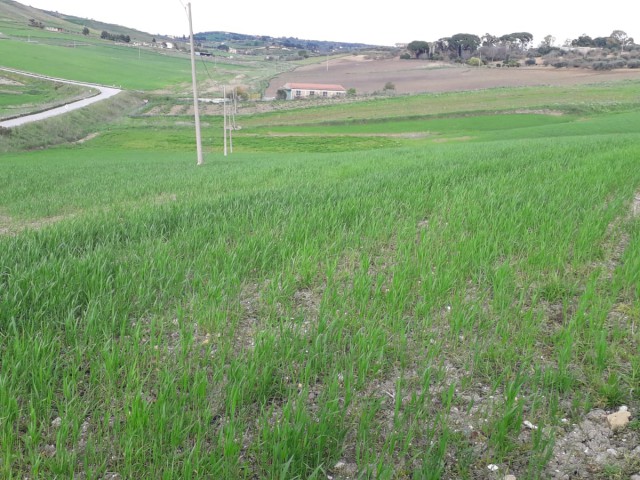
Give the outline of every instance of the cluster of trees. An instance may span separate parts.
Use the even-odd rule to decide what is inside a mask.
[[[131,40],[129,35],[108,33],[110,32],[107,31],[102,31],[101,35],[101,39],[109,40],[114,41],[118,41],[126,43],[130,43]]]
[[[571,67],[576,68],[588,68],[596,70],[606,70],[623,68],[640,69],[640,46],[634,44],[634,40],[621,30],[614,30],[610,36],[593,38],[584,34],[573,40],[568,39],[562,47],[554,45],[555,38],[547,36],[537,49],[533,49],[528,52],[529,56],[541,57],[544,64],[559,68]]]
[[[32,18],[33,19],[29,19],[29,26],[37,28],[45,29],[45,25],[43,23]]]
[[[533,35],[528,32],[515,32],[498,37],[488,33],[481,37],[473,34],[459,33],[449,37],[443,37],[433,42],[419,41],[413,41],[407,45],[407,50],[416,58],[426,57],[430,59],[467,59],[477,53],[493,60],[506,60],[511,52],[521,52],[529,48],[533,40]]]
[[[609,36],[593,38],[584,34],[575,39],[566,41],[562,47],[555,45],[556,38],[547,34],[537,47],[532,47],[533,35],[528,32],[516,32],[500,36],[495,36],[488,33],[481,37],[472,34],[462,33],[429,42],[416,40],[407,45],[407,52],[401,58],[425,58],[436,60],[464,61],[470,64],[479,64],[500,61],[506,66],[519,66],[518,60],[526,59],[524,64],[531,65],[537,64],[535,57],[543,57],[544,63],[559,67],[565,66],[599,69],[622,68],[640,68],[640,46],[634,45],[634,39],[621,30],[614,30]],[[591,47],[584,50],[578,51],[577,47]]]
[[[628,47],[634,44],[634,39],[628,36],[627,33],[621,30],[614,30],[610,36],[606,37],[600,37],[592,38],[588,35],[584,34],[571,41],[570,45],[576,47],[593,47],[600,48],[619,49],[624,52],[625,47]]]

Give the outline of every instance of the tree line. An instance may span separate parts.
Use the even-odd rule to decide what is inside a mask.
[[[434,60],[447,59],[467,59],[472,56],[476,55],[489,61],[508,60],[510,55],[522,53],[533,49],[533,35],[528,32],[516,32],[498,36],[487,33],[482,36],[465,33],[459,33],[449,37],[444,37],[432,42],[414,40],[406,46],[408,52],[404,58],[426,58]],[[631,48],[634,44],[634,40],[621,30],[614,30],[610,36],[593,38],[585,34],[576,39],[566,41],[564,47],[587,47],[615,49],[622,51]],[[537,48],[538,52],[543,55],[556,48],[553,44],[556,40],[553,36],[547,35]]]
[[[488,33],[481,37],[473,34],[463,33],[456,34],[450,37],[443,37],[433,42],[421,41],[413,41],[407,45],[407,50],[417,58],[424,56],[433,59],[446,55],[450,58],[461,58],[471,55],[481,49],[488,50],[494,48],[506,48],[521,51],[528,48],[533,40],[533,35],[528,32],[515,32],[498,37]]]
[[[129,35],[119,34],[114,34],[107,31],[103,30],[101,34],[101,39],[109,40],[114,41],[118,41],[126,43],[130,43],[131,40]]]

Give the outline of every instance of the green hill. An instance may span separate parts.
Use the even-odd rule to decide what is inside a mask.
[[[120,35],[127,35],[134,41],[151,42],[154,37],[159,41],[167,38],[118,25],[67,15],[61,13],[43,10],[28,6],[12,0],[0,0],[0,32],[17,36],[45,37],[55,35],[81,35],[84,27],[88,27],[91,36],[99,36],[103,30]],[[61,31],[51,32],[46,28],[61,29]]]

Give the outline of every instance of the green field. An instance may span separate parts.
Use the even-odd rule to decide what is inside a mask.
[[[5,66],[56,77],[94,83],[118,86],[130,89],[151,90],[183,82],[188,83],[191,77],[191,69],[188,56],[178,57],[163,55],[162,53],[125,46],[110,45],[106,43],[75,48],[70,47],[35,43],[22,43],[11,41],[2,41],[0,45],[0,56],[3,67]],[[21,47],[16,49],[16,42]]]
[[[640,394],[640,83],[509,89],[396,98],[241,117],[232,155],[221,156],[220,117],[203,117],[206,164],[197,168],[190,117],[139,117],[140,98],[130,94],[60,118],[3,133],[4,153],[0,159],[0,477],[5,478],[189,478],[355,478],[476,479],[514,473],[519,478],[553,478],[555,448],[590,411],[628,406],[634,419],[623,435],[610,437],[620,455],[582,461],[589,478],[626,478],[640,470],[638,457]],[[179,80],[178,59],[162,64],[147,81],[135,70],[119,83],[150,89]],[[29,150],[90,133],[99,134],[87,143]],[[88,67],[87,74],[109,84],[107,73]]]

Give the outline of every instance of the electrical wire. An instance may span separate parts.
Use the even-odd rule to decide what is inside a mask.
[[[210,80],[212,80],[214,83],[215,81],[212,77],[205,62],[203,57],[201,55],[200,57],[201,61],[205,68],[207,74]]]

